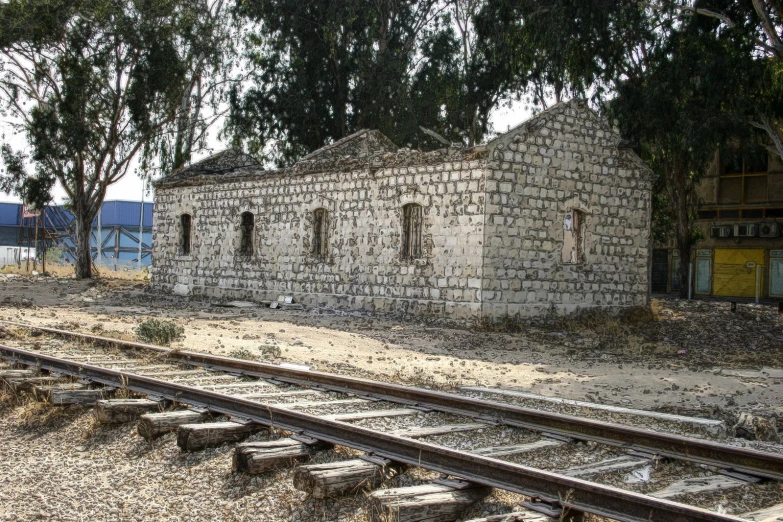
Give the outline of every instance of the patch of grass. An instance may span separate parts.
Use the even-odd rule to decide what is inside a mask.
[[[249,350],[243,348],[239,349],[236,349],[228,353],[228,356],[237,359],[251,360],[255,360],[256,356],[252,354]]]
[[[143,322],[136,327],[134,331],[138,339],[144,342],[167,346],[176,341],[184,339],[184,327],[177,325],[170,321],[163,321],[155,319],[150,319]]]
[[[43,430],[47,431],[59,428],[72,420],[74,416],[82,413],[82,408],[73,408],[66,406],[55,406],[47,401],[38,401],[31,395],[27,394],[23,394],[17,397],[17,412],[19,420],[19,424],[25,429],[38,431]]]
[[[281,357],[281,350],[279,346],[275,345],[267,345],[260,348],[262,355],[266,358],[270,358],[275,359]]]

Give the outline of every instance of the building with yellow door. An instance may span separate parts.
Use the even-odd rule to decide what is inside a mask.
[[[713,161],[697,188],[698,206],[698,227],[704,236],[695,246],[690,260],[680,264],[678,251],[671,245],[653,249],[651,289],[654,294],[679,291],[677,275],[681,264],[684,270],[688,270],[688,261],[692,264],[693,295],[744,298],[783,298],[783,164],[778,156],[760,147],[751,151],[728,148],[717,152]]]

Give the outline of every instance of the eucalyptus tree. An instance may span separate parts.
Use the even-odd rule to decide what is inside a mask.
[[[240,13],[259,27],[249,37],[246,45],[250,59],[258,72],[251,87],[242,92],[239,88],[234,89],[229,127],[237,141],[246,140],[252,152],[260,153],[280,164],[288,164],[307,153],[365,127],[377,128],[399,144],[409,144],[417,131],[414,105],[410,96],[410,72],[420,47],[420,39],[430,33],[442,10],[435,0],[248,0],[241,3]]]
[[[748,138],[749,131],[748,116],[753,111],[757,89],[754,78],[763,73],[764,63],[745,60],[748,42],[731,38],[715,38],[710,29],[695,26],[711,24],[702,20],[693,20],[670,36],[665,45],[649,56],[649,67],[643,76],[617,83],[617,96],[609,103],[609,112],[618,123],[622,134],[631,138],[644,158],[659,177],[663,200],[668,205],[657,210],[671,216],[671,222],[681,260],[690,259],[692,247],[701,236],[693,225],[695,220],[697,184],[718,149],[730,140]],[[684,297],[688,290],[686,270],[681,270],[680,293]]]
[[[139,0],[70,0],[53,3],[47,0],[11,0],[0,5],[0,97],[3,113],[16,119],[29,140],[35,173],[28,173],[21,153],[12,151],[7,144],[2,147],[6,165],[1,187],[14,190],[28,202],[39,205],[48,200],[55,182],[59,182],[67,196],[67,203],[75,219],[77,232],[75,270],[77,278],[89,278],[92,274],[90,239],[91,225],[105,197],[107,188],[127,174],[137,156],[148,158],[160,150],[160,142],[171,129],[193,82],[193,57],[205,57],[214,43],[207,35],[208,27],[203,23],[205,4],[197,1],[165,0],[150,2]],[[176,145],[175,162],[181,162],[187,150],[186,145]]]
[[[161,139],[155,141],[142,166],[144,171],[169,172],[189,163],[194,153],[207,147],[207,133],[227,114],[230,88],[245,81],[249,73],[240,53],[243,25],[235,15],[234,5],[228,0],[198,0],[188,7],[189,17],[186,39],[180,40],[178,48],[182,62],[187,68],[183,89],[176,117],[167,132],[162,133]],[[158,161],[152,164],[153,152]]]
[[[526,64],[515,63],[509,56],[508,49],[518,46],[521,42],[513,40],[517,35],[509,31],[501,42],[495,36],[498,26],[498,19],[503,13],[489,0],[448,0],[449,14],[449,27],[442,30],[447,34],[452,34],[459,52],[453,56],[443,57],[458,64],[457,74],[451,87],[458,94],[446,108],[459,122],[459,126],[469,147],[480,143],[489,129],[490,112],[506,97],[518,95],[527,82],[525,78],[517,73],[517,69],[524,68]]]
[[[693,4],[669,1],[649,4],[657,9],[667,8],[688,15],[712,18],[719,23],[718,32],[732,31],[745,33],[753,43],[752,47],[747,48],[746,60],[758,62],[763,59],[767,67],[759,73],[761,79],[756,99],[755,114],[749,123],[766,134],[769,145],[765,146],[773,153],[779,155],[783,160],[783,4],[778,0],[746,0],[725,5],[703,5],[698,2]]]

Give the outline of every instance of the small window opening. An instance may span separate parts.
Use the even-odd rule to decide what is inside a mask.
[[[313,211],[313,244],[312,251],[313,255],[320,257],[325,257],[328,253],[328,211],[322,207]]]
[[[241,214],[241,237],[239,254],[245,256],[251,256],[253,251],[253,243],[254,215],[250,212],[245,212]]]
[[[180,218],[180,227],[181,231],[180,246],[181,253],[188,256],[191,252],[191,242],[192,216],[188,214],[182,214]]]
[[[585,214],[579,210],[573,209],[564,216],[563,226],[564,232],[564,239],[562,251],[562,262],[565,264],[576,264],[584,262],[584,228]]]
[[[417,204],[408,204],[403,207],[402,240],[402,247],[401,254],[402,258],[406,258],[413,259],[421,257],[422,214],[422,207]]]

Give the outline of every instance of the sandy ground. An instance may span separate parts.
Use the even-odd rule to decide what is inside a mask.
[[[146,318],[167,318],[185,327],[186,338],[172,347],[249,357],[261,360],[306,364],[315,369],[370,377],[404,383],[452,388],[467,385],[501,386],[546,395],[622,406],[731,419],[743,410],[770,417],[783,416],[783,319],[771,305],[740,304],[738,313],[730,313],[728,302],[708,301],[653,300],[651,313],[637,313],[624,320],[595,317],[516,327],[514,332],[476,331],[412,318],[375,317],[332,310],[281,311],[264,308],[226,308],[211,302],[150,292],[144,284],[131,281],[77,281],[70,279],[12,277],[0,275],[0,319],[133,337],[133,329]]]

